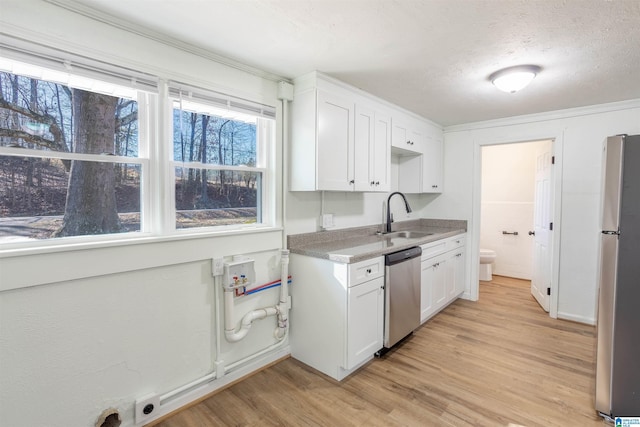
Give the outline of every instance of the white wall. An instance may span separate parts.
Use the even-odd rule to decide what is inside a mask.
[[[216,318],[222,314],[220,303],[215,300],[210,258],[246,254],[255,258],[257,281],[262,284],[280,277],[279,250],[282,240],[282,230],[275,228],[258,233],[175,239],[149,239],[127,244],[104,247],[68,247],[63,251],[45,250],[0,255],[0,425],[16,427],[39,427],[93,426],[104,409],[116,407],[123,417],[123,426],[133,426],[133,405],[135,399],[150,393],[164,394],[209,373],[216,358],[228,365],[273,344],[274,317],[256,322],[246,338],[237,344],[229,344],[222,336],[220,352],[216,355],[215,342],[223,328]],[[41,1],[3,1],[0,22],[2,42],[21,48],[30,47],[26,40],[131,69],[277,106],[275,80],[215,62],[195,50],[191,53],[133,34]],[[162,405],[163,411],[170,410],[288,353],[286,346],[185,396]],[[277,303],[277,287],[243,299],[236,311],[236,321],[248,310]],[[281,154],[279,141],[276,155]]]
[[[320,215],[321,211],[334,214],[334,229],[339,229],[372,225],[383,224],[383,207],[386,203],[389,193],[330,192],[324,192],[324,209],[322,209],[322,192],[289,192],[287,202],[286,230],[287,234],[296,234],[320,231]],[[400,197],[394,196],[391,201],[391,211],[394,217],[394,221],[422,218],[420,214],[429,199],[435,196],[407,194],[407,199],[412,210],[410,214],[406,213],[404,203]]]
[[[640,134],[640,100],[627,102],[472,124],[445,129],[445,161],[444,170],[445,194],[433,200],[422,212],[423,216],[440,218],[463,219],[469,221],[469,243],[472,248],[470,262],[471,279],[477,278],[477,250],[479,246],[479,219],[474,216],[475,208],[479,203],[479,185],[475,182],[479,177],[480,145],[537,140],[555,138],[556,167],[561,171],[561,222],[555,225],[554,235],[559,235],[559,261],[557,292],[557,317],[588,323],[595,323],[597,288],[598,229],[602,143],[607,136],[623,133]],[[477,295],[470,288],[469,293],[472,298]]]
[[[291,234],[307,233],[321,230],[320,216],[321,212],[334,214],[334,226],[331,230],[381,224],[386,220],[386,213],[385,207],[389,193],[398,190],[398,171],[399,165],[397,157],[392,156],[390,173],[391,177],[390,192],[379,193],[343,192],[315,192],[289,192],[287,198],[286,233]],[[442,196],[438,194],[415,194],[405,193],[412,211],[407,215],[402,199],[395,195],[391,201],[391,210],[395,221],[402,221],[412,219],[422,218],[422,210],[434,199]]]
[[[482,147],[482,166],[481,177],[482,181],[480,247],[495,250],[497,255],[493,270],[494,274],[530,280],[532,271],[533,239],[527,232],[533,229],[533,221],[536,142],[531,143],[503,144]],[[518,232],[518,235],[504,235],[501,231]]]
[[[261,233],[180,240],[154,241],[97,249],[82,249],[0,257],[0,326],[0,411],[2,425],[17,427],[58,426],[93,426],[101,410],[114,406],[122,412],[125,427],[133,424],[133,400],[147,393],[165,393],[212,370],[212,341],[222,326],[215,321],[220,309],[213,296],[209,258],[244,253],[255,257],[259,283],[278,278],[278,255],[282,234],[278,229]],[[623,132],[640,134],[640,107],[570,118],[544,117],[511,125],[504,122],[449,130],[445,143],[445,194],[408,196],[416,217],[464,219],[473,224],[476,144],[520,141],[553,137],[562,139],[563,150],[555,155],[561,158],[563,174],[561,259],[558,313],[567,318],[592,322],[594,317],[597,208],[601,142],[605,136]],[[196,49],[180,50],[37,0],[4,0],[0,22],[3,32],[16,37],[0,36],[3,42],[21,46],[24,39],[129,68],[275,105],[276,101],[276,81],[248,72],[234,64],[228,66],[214,61]],[[388,194],[325,193],[324,210],[336,214],[336,229],[381,223],[382,205]],[[286,219],[287,233],[316,231],[322,202],[320,193],[288,193]],[[274,325],[268,319],[257,323],[244,341],[234,346],[223,341],[220,356],[228,364],[273,342],[270,337]],[[245,301],[237,314],[256,306],[271,305],[275,300],[275,292],[267,291]],[[478,247],[478,230],[472,230],[471,246]],[[398,220],[403,219],[402,206],[392,206]],[[469,268],[472,272],[478,257],[470,257]],[[189,394],[182,403],[194,398]]]

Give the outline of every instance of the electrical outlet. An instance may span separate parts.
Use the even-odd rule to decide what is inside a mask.
[[[224,259],[222,258],[213,258],[212,261],[212,274],[214,277],[217,276],[222,276],[224,273]]]
[[[140,398],[135,401],[135,422],[139,424],[157,415],[159,411],[160,405],[160,399],[159,395],[155,394],[150,394]]]
[[[334,226],[333,215],[334,214],[323,214],[322,217],[322,228],[327,229],[327,228],[331,228]]]

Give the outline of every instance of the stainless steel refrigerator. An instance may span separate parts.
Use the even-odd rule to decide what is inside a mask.
[[[622,135],[607,138],[604,145],[601,223],[600,272],[597,329],[596,393],[596,410],[605,417],[640,417],[640,135],[630,136]]]

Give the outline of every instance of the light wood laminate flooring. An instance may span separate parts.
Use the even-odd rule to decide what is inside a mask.
[[[342,382],[337,382],[290,358],[266,369],[155,425],[162,427],[249,426],[539,426],[607,426],[594,411],[595,327],[549,318],[529,293],[529,281],[495,276],[493,282],[481,282],[479,302],[458,300],[419,328],[409,339],[380,359],[375,359]]]

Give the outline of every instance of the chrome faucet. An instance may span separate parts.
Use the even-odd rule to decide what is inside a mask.
[[[403,198],[405,205],[406,211],[407,213],[411,213],[412,211],[410,206],[404,194],[400,192],[392,192],[389,196],[387,202],[387,206],[386,227],[386,231],[387,233],[391,232],[391,224],[393,221],[392,215],[390,209],[390,201],[392,197],[393,196],[397,194],[401,196]]]

